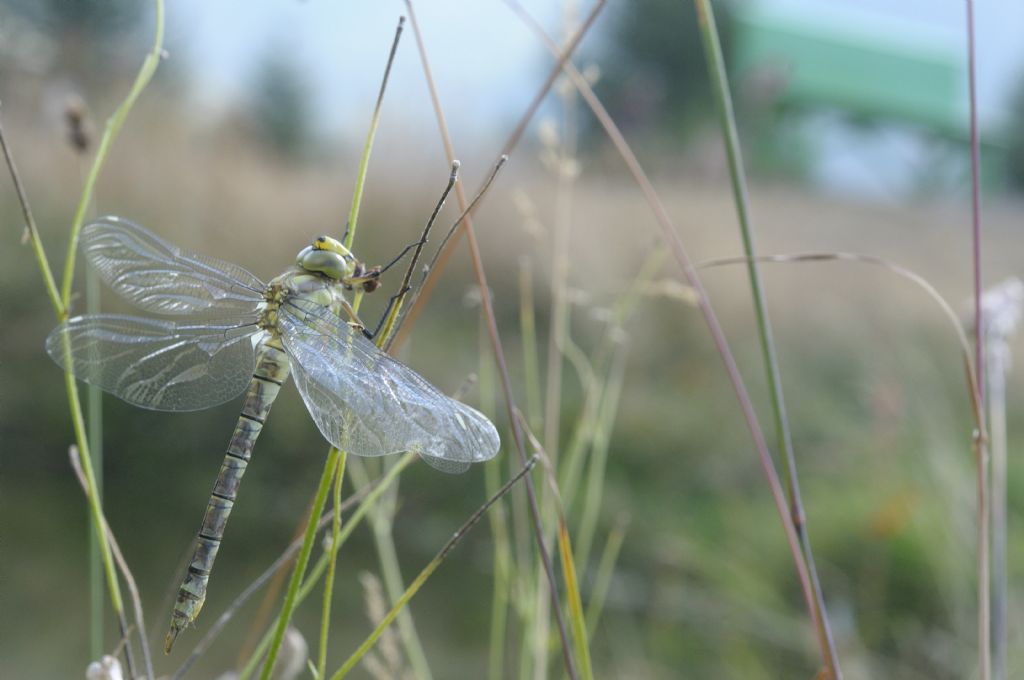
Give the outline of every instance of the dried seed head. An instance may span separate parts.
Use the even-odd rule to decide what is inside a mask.
[[[92,142],[92,127],[84,100],[79,95],[70,95],[67,99],[65,106],[64,115],[67,126],[69,143],[77,153],[82,154],[87,152]]]

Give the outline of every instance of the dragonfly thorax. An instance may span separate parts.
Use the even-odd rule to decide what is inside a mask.
[[[337,313],[345,306],[344,291],[344,283],[330,276],[298,266],[292,268],[270,281],[264,293],[264,300],[257,323],[262,329],[276,332],[278,310],[288,299],[302,299],[317,306],[326,307]]]

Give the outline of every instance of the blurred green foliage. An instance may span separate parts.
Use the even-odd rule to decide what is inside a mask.
[[[255,70],[249,95],[250,107],[247,112],[255,124],[258,132],[272,150],[285,156],[299,157],[309,150],[310,136],[309,90],[303,79],[303,74],[285,48],[272,48],[267,51]]]
[[[670,139],[685,140],[694,123],[715,114],[694,3],[674,0],[633,0],[613,6],[605,20],[610,28],[600,57],[601,77],[595,87],[596,92],[620,127],[627,132],[666,136]],[[724,49],[728,50],[731,36],[729,7],[725,2],[715,2],[716,19]]]
[[[152,8],[150,4],[131,0],[5,0],[1,9],[6,19],[23,22],[24,27],[50,39],[55,47],[56,58],[49,66],[51,71],[62,74],[91,87],[103,83],[109,83],[112,69],[118,69],[127,61],[136,69],[142,44],[150,38],[142,34],[142,20],[150,15]]]
[[[1007,132],[1007,166],[1009,185],[1018,191],[1024,191],[1024,77],[1020,81],[1015,91],[1010,106],[1009,122]]]

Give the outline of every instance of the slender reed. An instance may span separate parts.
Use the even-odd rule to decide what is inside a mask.
[[[356,232],[358,215],[361,203],[368,165],[377,128],[379,123],[383,100],[387,85],[399,42],[404,28],[405,17],[400,17],[388,56],[384,73],[372,116],[370,125],[359,164],[345,235],[343,240],[346,247],[351,249]]]
[[[323,678],[326,671],[326,659],[327,653],[334,579],[337,561],[338,550],[328,550],[328,564],[324,584],[322,603],[321,624],[317,667],[317,678]],[[338,541],[341,527],[341,492],[344,478],[347,456],[346,452],[342,451],[334,475],[333,505],[332,520],[331,543]]]
[[[317,521],[325,506],[330,486],[343,454],[336,447],[331,447],[320,480],[304,535],[303,541],[286,593],[263,668],[260,676],[261,680],[269,680],[286,630],[295,606],[297,596],[310,556],[316,531]]]
[[[985,368],[984,313],[982,302],[982,269],[981,252],[982,246],[980,188],[980,150],[977,114],[976,61],[973,0],[966,0],[967,55],[969,90],[972,229],[972,249],[974,308],[975,315],[974,332],[975,364],[978,381],[978,393],[982,412],[985,412]],[[989,680],[992,674],[991,603],[990,535],[990,508],[988,498],[988,444],[978,436],[974,443],[976,461],[977,505],[978,636],[979,672],[980,680]]]
[[[754,304],[761,351],[768,384],[778,451],[782,459],[790,506],[790,519],[798,535],[811,586],[815,623],[824,658],[833,680],[842,680],[842,674],[815,562],[799,485],[796,460],[787,414],[774,338],[761,278],[755,257],[756,253],[742,156],[725,66],[713,9],[709,0],[696,0],[700,31],[726,149],[730,177],[744,251],[747,256],[747,272]]]

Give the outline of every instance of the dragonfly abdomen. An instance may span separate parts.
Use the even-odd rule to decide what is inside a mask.
[[[248,465],[254,446],[275,398],[289,373],[289,362],[284,350],[276,340],[271,339],[262,344],[257,355],[256,365],[240,415],[228,446],[210,498],[197,539],[195,551],[177,595],[170,628],[165,642],[165,651],[169,652],[179,632],[197,617],[206,597],[207,585],[229,515],[236,499],[241,479]]]

